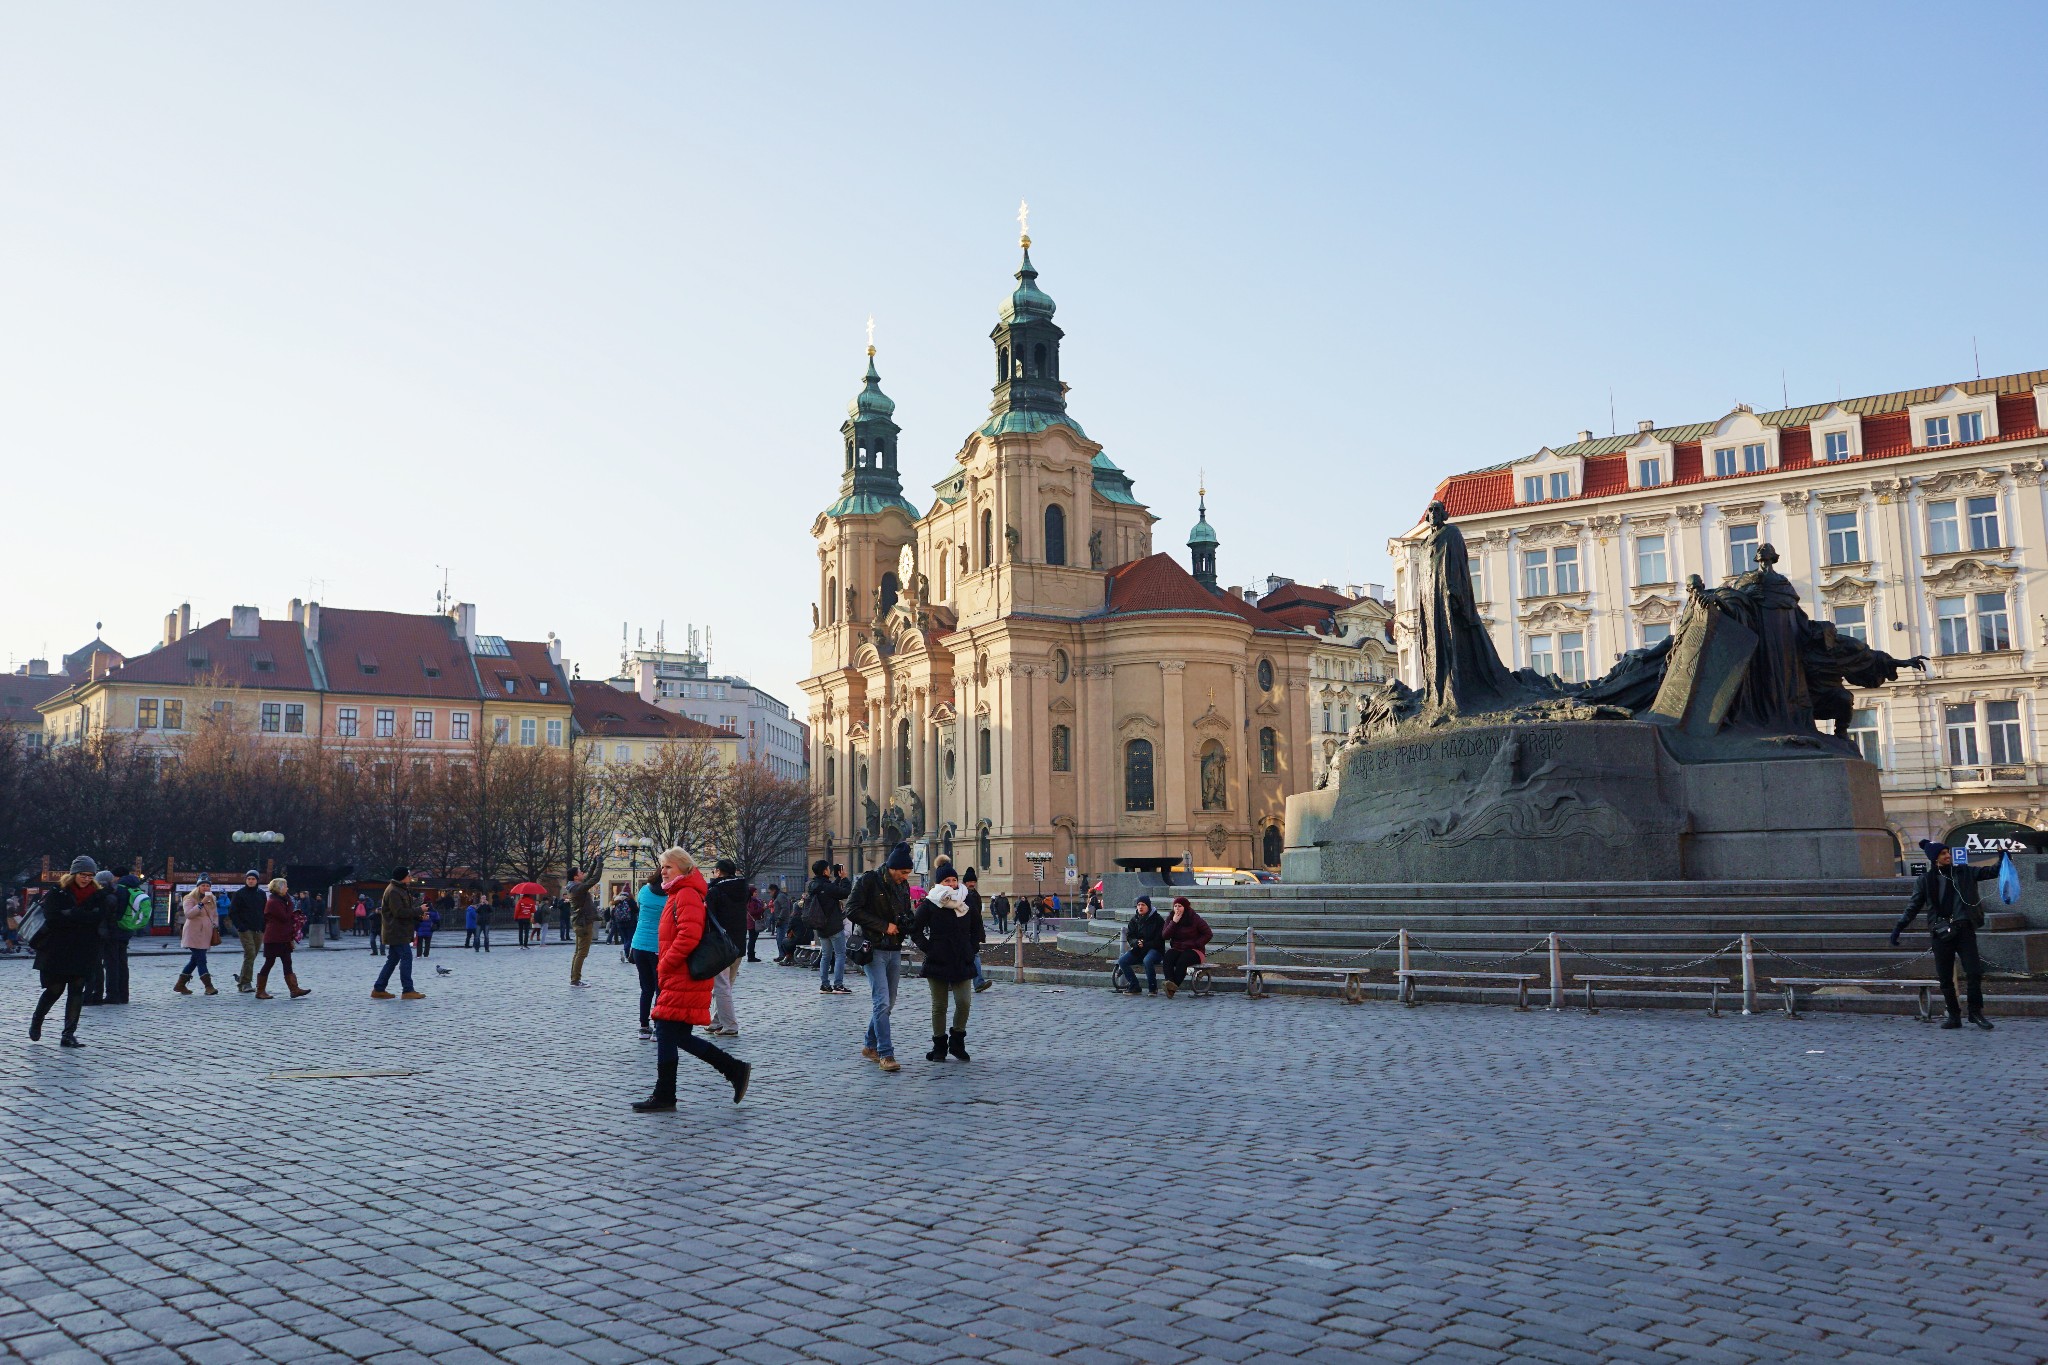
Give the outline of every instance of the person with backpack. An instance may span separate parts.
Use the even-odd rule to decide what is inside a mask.
[[[717,877],[709,883],[705,895],[705,908],[733,943],[743,945],[746,941],[750,887],[738,876],[736,863],[731,858],[719,858],[716,864]],[[734,993],[740,962],[736,961],[712,978],[711,1019],[707,1033],[714,1036],[738,1037],[738,1029]]]
[[[1966,977],[1969,1022],[1987,1032],[1995,1027],[1983,1016],[1982,965],[1975,931],[1985,923],[1981,884],[1999,874],[1999,863],[1978,867],[1956,865],[1951,847],[1925,839],[1919,844],[1930,865],[1919,876],[1908,906],[1889,937],[1892,945],[1898,946],[1902,932],[1925,910],[1936,969],[1947,1012],[1942,1029],[1959,1029],[1963,1020],[1954,978],[1956,964],[1961,963]]]
[[[1020,940],[1026,935],[1033,921],[1033,903],[1031,897],[1019,897],[1014,905],[1013,918]]]
[[[846,918],[862,931],[865,962],[857,962],[866,973],[871,991],[871,1014],[861,1055],[878,1063],[882,1072],[899,1072],[890,1033],[890,1015],[897,995],[903,939],[912,922],[908,884],[914,863],[908,842],[899,842],[890,853],[883,868],[862,873],[846,903]]]
[[[138,874],[132,872],[118,879],[116,893],[123,903],[119,913],[109,919],[102,940],[103,1004],[130,1004],[129,945],[134,933],[146,931],[154,919],[154,902],[148,887]]]
[[[743,1099],[749,1083],[752,1066],[693,1034],[692,1027],[710,1024],[711,981],[697,979],[689,970],[689,958],[704,936],[709,911],[705,901],[706,883],[690,854],[676,846],[661,854],[656,875],[666,899],[659,915],[658,990],[651,1017],[656,1021],[657,1080],[652,1094],[631,1106],[637,1113],[674,1111],[679,1053],[685,1050],[718,1071],[732,1087],[735,1105]]]
[[[851,994],[844,982],[846,959],[846,924],[842,908],[845,898],[824,859],[813,862],[812,876],[805,890],[806,923],[818,937],[820,994]]]

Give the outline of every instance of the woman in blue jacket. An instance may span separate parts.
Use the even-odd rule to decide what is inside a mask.
[[[649,1011],[657,995],[657,965],[660,947],[659,934],[662,914],[667,898],[661,890],[661,878],[658,870],[649,874],[636,894],[638,916],[630,943],[633,960],[638,969],[640,984],[639,1011],[639,1035],[643,1041],[653,1038]]]

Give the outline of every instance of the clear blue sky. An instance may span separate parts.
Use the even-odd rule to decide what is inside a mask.
[[[430,610],[443,564],[488,633],[562,636],[588,677],[609,672],[622,622],[710,625],[721,667],[748,673],[800,708],[815,561],[807,527],[836,492],[839,423],[859,381],[864,320],[873,312],[913,498],[922,502],[988,404],[988,333],[1015,264],[1016,203],[1028,196],[1041,284],[1059,301],[1074,414],[1133,477],[1177,553],[1205,468],[1225,579],[1386,580],[1385,538],[1409,525],[1438,478],[1609,426],[1680,421],[1793,402],[1968,378],[1974,336],[1986,374],[2045,366],[2043,6],[784,6],[13,3],[0,10],[0,451],[11,534],[0,598],[0,652],[72,649],[102,620],[114,645],[143,649],[181,598],[203,619],[312,593],[335,605]]]

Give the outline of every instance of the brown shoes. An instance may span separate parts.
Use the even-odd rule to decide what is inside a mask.
[[[864,1046],[861,1050],[861,1055],[866,1059],[872,1061],[880,1061],[880,1054],[875,1048]]]
[[[893,1058],[881,1058],[879,1062],[879,1069],[884,1072],[898,1072],[901,1068],[898,1062]]]
[[[426,998],[424,993],[416,991],[407,991],[402,993],[401,998],[405,1000],[420,1000]]]
[[[372,999],[389,1000],[396,998],[394,994],[388,991],[379,989],[374,991],[370,994]]]

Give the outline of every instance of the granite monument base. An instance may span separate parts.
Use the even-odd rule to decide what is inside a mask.
[[[1884,819],[1876,769],[1859,758],[1805,749],[1782,757],[1682,764],[1667,750],[1656,724],[1619,720],[1457,727],[1433,734],[1390,737],[1347,749],[1330,786],[1289,798],[1282,875],[1288,883],[1588,882],[1887,877],[1895,871],[1896,850]]]

